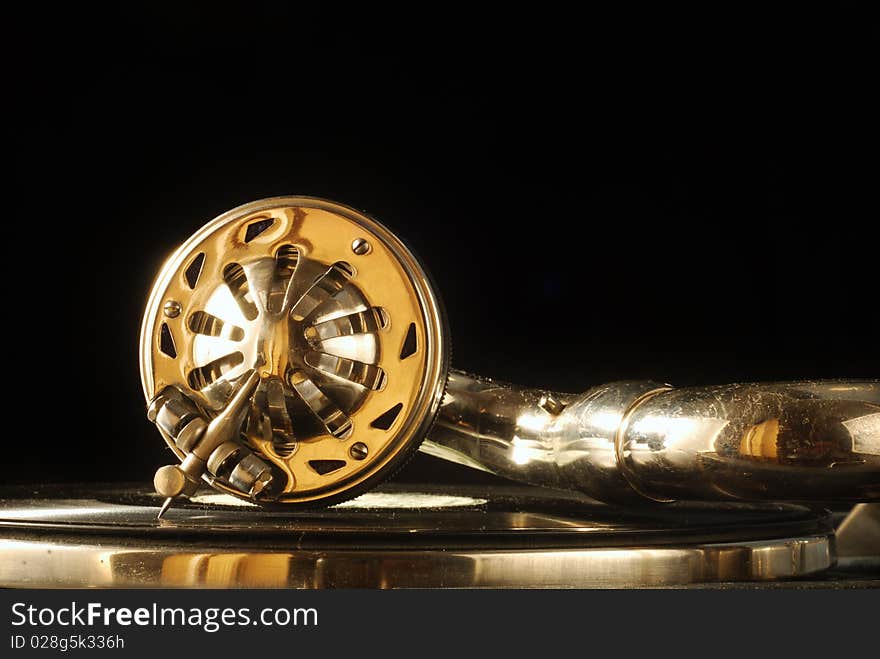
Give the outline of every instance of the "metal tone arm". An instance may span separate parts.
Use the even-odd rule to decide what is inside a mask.
[[[687,500],[880,501],[880,381],[832,381],[728,385],[677,389],[651,382],[622,382],[599,386],[579,395],[526,389],[454,371],[440,415],[421,450],[439,457],[531,484],[581,491],[599,500],[615,502]]]

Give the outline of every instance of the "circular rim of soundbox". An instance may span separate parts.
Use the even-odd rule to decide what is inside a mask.
[[[180,278],[188,260],[199,251],[198,246],[217,232],[248,221],[257,214],[279,209],[303,209],[321,212],[356,225],[369,234],[374,241],[368,254],[383,252],[400,267],[413,305],[418,311],[416,324],[424,345],[420,376],[407,385],[412,399],[389,430],[389,439],[360,464],[350,460],[353,472],[334,472],[328,475],[328,485],[301,491],[288,462],[300,459],[296,454],[288,457],[273,456],[274,468],[286,469],[291,490],[284,490],[273,500],[260,501],[268,507],[305,508],[332,505],[359,495],[395,473],[410,460],[435,420],[443,399],[448,378],[451,346],[445,311],[432,279],[420,261],[403,241],[378,221],[361,211],[337,202],[309,196],[284,196],[257,200],[225,212],[199,229],[176,250],[163,266],[152,287],[141,329],[140,350],[141,377],[145,398],[149,402],[156,392],[154,361],[157,357],[157,334],[164,321],[163,308],[169,288]],[[247,496],[222,482],[205,475],[203,481],[220,491],[243,498]],[[158,429],[167,444],[180,461],[186,457],[166,432]],[[348,249],[350,241],[340,241],[337,251]],[[362,440],[352,437],[348,444]],[[331,445],[339,441],[332,437]]]

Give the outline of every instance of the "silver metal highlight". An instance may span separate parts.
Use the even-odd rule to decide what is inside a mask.
[[[582,492],[601,501],[624,502],[685,500],[880,501],[880,381],[840,381],[745,384],[677,389],[651,382],[622,382],[599,386],[579,395],[533,390],[453,371],[439,418],[421,449],[431,455],[527,483]],[[549,409],[547,400],[557,401]]]

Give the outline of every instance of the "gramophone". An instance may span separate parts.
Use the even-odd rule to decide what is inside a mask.
[[[345,205],[311,197],[278,197],[242,205],[210,221],[183,244],[164,264],[149,295],[140,338],[140,368],[147,413],[175,459],[156,471],[153,493],[140,489],[102,488],[8,499],[3,526],[16,553],[41,565],[27,576],[0,566],[0,584],[97,585],[324,587],[593,587],[632,587],[751,583],[814,583],[849,565],[857,582],[879,566],[880,502],[880,381],[814,381],[679,388],[651,381],[615,381],[578,394],[525,388],[450,369],[449,331],[442,304],[426,270],[401,239],[371,217]],[[382,485],[418,451],[511,479],[508,487]],[[46,543],[66,548],[64,570],[43,557]],[[574,317],[544,322],[542,332]]]

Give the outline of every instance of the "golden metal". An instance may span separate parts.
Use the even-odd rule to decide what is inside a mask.
[[[140,588],[580,588],[658,588],[745,580],[762,581],[805,576],[827,569],[832,563],[832,539],[828,534],[747,542],[705,543],[688,546],[533,549],[440,549],[362,550],[350,549],[253,551],[229,549],[221,543],[194,552],[172,544],[153,544],[147,547],[131,547],[119,540],[97,544],[87,539],[70,547],[51,538],[0,539],[0,554],[9,559],[0,568],[0,586],[10,588]],[[12,569],[23,561],[31,567],[27,570]]]
[[[149,415],[183,464],[160,472],[155,485],[164,496],[188,495],[202,476],[217,489],[263,503],[326,504],[360,493],[399,466],[427,435],[421,449],[429,454],[534,485],[578,490],[602,501],[644,505],[650,501],[880,501],[880,380],[860,380],[743,384],[677,389],[650,381],[610,383],[577,394],[528,389],[453,370],[444,402],[448,353],[444,316],[423,270],[402,243],[381,225],[348,207],[303,196],[257,201],[220,216],[189,239],[165,265],[151,295],[141,336],[141,368]]]
[[[147,305],[141,335],[141,377],[148,406],[171,387],[191,401],[205,419],[220,418],[234,388],[254,369],[260,379],[239,438],[237,426],[217,441],[196,438],[194,448],[184,448],[169,426],[160,429],[171,450],[186,464],[187,457],[197,455],[199,473],[238,458],[238,443],[254,453],[249,473],[239,474],[245,485],[236,487],[234,476],[221,477],[209,471],[205,478],[218,489],[241,497],[291,504],[328,503],[352,496],[398,466],[416,448],[437,412],[446,382],[448,355],[445,321],[425,273],[406,247],[382,225],[347,206],[308,197],[285,197],[254,202],[225,213],[198,231],[169,258],[155,283]],[[245,491],[258,480],[264,487],[262,493]]]
[[[779,504],[672,504],[627,512],[572,493],[518,486],[486,488],[449,485],[383,485],[359,498],[334,507],[291,513],[286,508],[270,509],[204,489],[161,521],[152,514],[158,497],[143,490],[91,484],[87,489],[60,488],[0,490],[0,587],[180,587],[309,588],[507,587],[530,588],[665,587],[737,581],[758,582],[811,575],[834,564],[834,538],[830,518],[802,506]]]
[[[651,382],[619,382],[599,386],[580,394],[534,390],[454,371],[450,375],[447,398],[422,450],[435,456],[526,483],[579,491],[602,501],[641,505],[652,501],[880,501],[880,381],[863,380],[740,384],[677,389]]]

